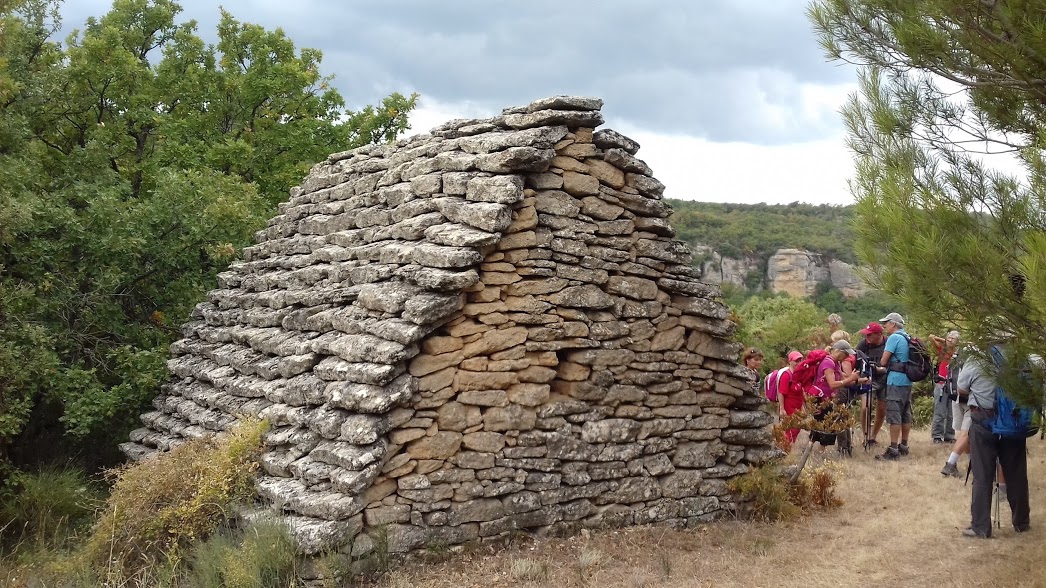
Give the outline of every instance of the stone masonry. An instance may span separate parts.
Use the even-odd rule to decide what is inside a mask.
[[[262,502],[278,512],[305,554],[334,549],[365,551],[376,528],[385,530],[391,551],[409,551],[433,542],[453,544],[515,532],[568,533],[581,528],[657,523],[682,526],[712,519],[735,508],[726,481],[774,455],[752,373],[736,364],[740,346],[729,339],[734,329],[716,287],[699,282],[686,245],[674,240],[661,185],[637,154],[639,144],[611,130],[602,130],[601,99],[553,96],[484,120],[453,120],[422,136],[332,155],[309,174],[238,262],[225,271],[171,348],[173,376],[122,450],[137,460],[191,438],[227,429],[243,416],[270,420],[257,488]]]

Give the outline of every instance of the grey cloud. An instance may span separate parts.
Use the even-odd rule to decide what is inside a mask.
[[[800,84],[841,84],[854,79],[852,70],[826,64],[805,16],[806,0],[664,0],[654,3],[619,0],[530,1],[486,0],[357,0],[349,2],[330,0],[227,0],[222,4],[238,19],[284,29],[297,44],[324,50],[324,71],[336,75],[335,83],[352,105],[372,103],[391,91],[416,91],[441,103],[468,101],[494,109],[561,92],[597,95],[606,100],[605,114],[651,130],[695,135],[718,141],[747,141],[770,144],[816,138],[838,131],[838,117],[802,118]],[[183,17],[197,19],[203,36],[212,36],[219,9],[208,0],[183,0]],[[99,0],[78,0],[65,13],[81,22],[89,9],[98,14],[108,6]]]

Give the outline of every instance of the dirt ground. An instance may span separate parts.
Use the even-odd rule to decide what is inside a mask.
[[[801,520],[775,524],[727,521],[684,532],[661,528],[640,528],[592,533],[566,540],[534,540],[496,551],[488,548],[452,553],[442,563],[414,562],[386,575],[379,584],[391,588],[416,587],[529,586],[654,587],[887,586],[1046,587],[1046,441],[1029,438],[1029,475],[1031,482],[1032,531],[1017,536],[1009,524],[1009,506],[1001,506],[1003,524],[991,540],[963,538],[959,532],[969,524],[970,487],[960,478],[944,478],[939,472],[951,450],[947,445],[931,445],[927,431],[915,431],[911,440],[911,455],[898,462],[878,462],[858,447],[852,458],[826,458],[839,480],[837,492],[845,504],[834,510],[816,513]],[[964,473],[967,457],[963,457],[959,465]]]

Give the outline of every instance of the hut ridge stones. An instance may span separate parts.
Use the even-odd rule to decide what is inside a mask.
[[[452,544],[524,530],[562,534],[586,527],[656,523],[683,525],[709,520],[735,508],[725,481],[773,455],[752,372],[735,364],[740,346],[728,339],[734,329],[717,287],[699,282],[687,247],[674,239],[662,185],[639,158],[639,144],[611,130],[595,130],[603,121],[599,99],[556,96],[482,120],[455,120],[411,139],[334,154],[314,168],[239,260],[218,276],[218,286],[195,310],[171,349],[171,376],[123,450],[137,460],[197,436],[221,432],[247,415],[270,420],[257,494],[292,532],[302,552],[368,547],[370,529],[387,528],[390,550],[407,551],[435,541]]]

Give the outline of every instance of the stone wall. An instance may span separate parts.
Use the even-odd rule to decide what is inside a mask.
[[[610,130],[599,130],[601,100],[555,96],[486,120],[455,121],[393,145],[336,154],[316,167],[239,261],[226,271],[172,348],[174,376],[123,450],[138,460],[194,436],[225,429],[245,415],[271,420],[258,488],[261,499],[280,514],[305,554],[335,548],[367,549],[371,529],[386,529],[391,551],[407,551],[435,541],[452,544],[524,530],[560,534],[583,528],[662,522],[681,526],[709,520],[734,509],[725,481],[772,456],[767,421],[749,371],[735,364],[739,350],[717,288],[698,281],[687,247],[674,239],[660,184],[637,155],[637,143]]]

